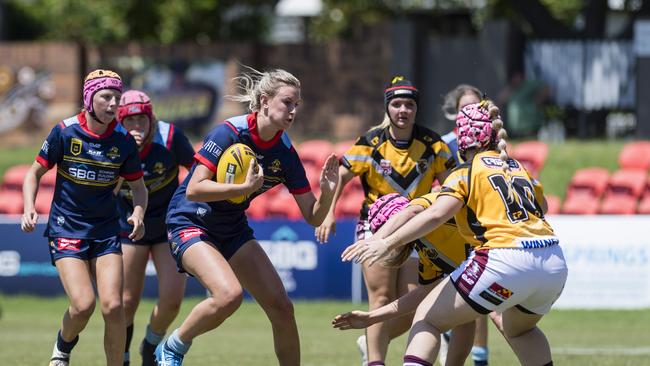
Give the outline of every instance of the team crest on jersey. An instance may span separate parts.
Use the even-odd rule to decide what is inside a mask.
[[[433,140],[431,136],[425,135],[424,134],[423,139],[424,141],[428,143],[434,142],[433,141]]]
[[[501,159],[497,157],[482,157],[481,160],[486,167],[491,168],[499,169],[502,167],[502,163],[503,163]],[[519,170],[519,164],[514,160],[509,158],[508,163],[511,169]]]
[[[387,176],[391,174],[392,172],[391,161],[386,159],[381,159],[380,164],[380,172],[382,175]]]
[[[416,171],[420,174],[424,174],[427,170],[428,165],[428,161],[425,159],[419,159],[416,165]]]
[[[153,172],[159,175],[163,174],[165,170],[162,162],[157,162],[154,164],[153,171]]]
[[[82,152],[82,148],[83,144],[82,140],[76,138],[72,138],[71,141],[71,145],[70,150],[71,154],[76,156],[80,154]]]
[[[281,162],[278,160],[280,159],[275,159],[271,164],[269,167],[270,170],[275,174],[276,174],[282,170],[281,167]]]
[[[106,156],[112,159],[115,159],[120,157],[120,153],[118,148],[114,146],[113,147],[112,146]]]

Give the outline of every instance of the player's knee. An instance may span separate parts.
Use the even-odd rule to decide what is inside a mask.
[[[383,306],[388,304],[392,301],[390,297],[387,293],[378,293],[380,294],[375,294],[369,305],[370,305],[372,309],[375,309]]]
[[[89,297],[81,299],[76,299],[72,301],[69,310],[70,316],[73,318],[82,318],[86,319],[90,318],[94,311],[95,307],[95,300],[94,295],[93,297]]]
[[[135,296],[129,295],[131,294],[124,294],[123,300],[123,304],[125,311],[125,312],[129,313],[131,312],[135,313],[136,310],[139,304],[139,298]]]
[[[291,301],[288,296],[281,296],[274,300],[270,308],[265,310],[272,316],[278,319],[289,320],[294,320],[294,307]]]
[[[119,317],[124,315],[124,307],[121,298],[117,297],[106,299],[101,301],[101,307],[102,313],[105,318],[114,318]]]
[[[219,313],[224,314],[224,313],[229,315],[235,312],[239,308],[243,301],[243,291],[241,286],[231,286],[233,287],[221,289],[218,293],[212,295],[210,299],[211,310],[215,314]]]
[[[169,314],[177,314],[180,310],[181,305],[182,301],[182,297],[178,297],[180,298],[170,298],[160,299],[158,303],[158,307],[160,311]]]

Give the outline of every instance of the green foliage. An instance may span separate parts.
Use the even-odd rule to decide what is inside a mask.
[[[207,42],[218,39],[237,40],[258,40],[263,38],[269,26],[268,19],[277,0],[163,0],[159,1],[139,0],[92,1],[78,0],[8,0],[8,19],[19,17],[26,20],[22,27],[8,33],[11,39],[21,39],[36,38],[98,43],[131,41],[135,40],[168,43],[183,41],[192,41]]]

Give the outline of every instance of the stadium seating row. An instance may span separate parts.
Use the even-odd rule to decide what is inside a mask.
[[[620,170],[610,174],[605,168],[589,168],[577,170],[567,188],[566,199],[562,203],[559,197],[548,195],[549,214],[632,214],[637,213],[650,214],[650,182],[647,174],[650,169],[650,142],[640,141],[626,144],[618,157]],[[297,148],[313,190],[318,194],[318,184],[321,167],[331,152],[341,156],[355,141],[349,140],[334,144],[326,140],[308,140],[298,145]],[[257,198],[248,211],[252,219],[275,218],[300,219],[302,215],[290,194],[285,188],[277,187],[271,191]],[[4,174],[0,188],[0,214],[21,214],[23,209],[21,191],[24,177],[30,165],[18,165],[8,169]],[[548,153],[548,145],[539,141],[527,141],[515,145],[510,152],[511,156],[522,162],[533,176],[538,177],[545,163]],[[359,181],[356,177],[346,187],[336,209],[336,217],[357,217],[363,200],[363,190]],[[56,176],[54,168],[42,177],[36,204],[37,213],[45,214],[49,212]],[[180,180],[184,179],[187,174],[187,170],[181,169]]]

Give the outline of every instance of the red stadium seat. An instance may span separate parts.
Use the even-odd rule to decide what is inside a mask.
[[[599,211],[600,214],[621,215],[631,215],[636,213],[637,211],[638,200],[630,196],[618,195],[613,196],[605,197],[602,202]]]
[[[35,206],[37,213],[42,214],[49,214],[54,194],[54,188],[41,187],[38,192],[36,199]]]
[[[273,197],[269,197],[267,205],[267,213],[266,211],[267,218],[285,218],[291,220],[299,220],[302,218],[302,214],[294,199],[292,194],[285,189],[283,189]]]
[[[0,193],[0,214],[22,214],[24,209],[23,203],[22,192],[15,190],[2,190]]]
[[[585,192],[581,192],[573,195],[566,198],[562,207],[562,213],[566,214],[581,215],[592,215],[598,213],[599,199]]]
[[[621,151],[618,161],[621,169],[638,169],[648,171],[650,168],[650,142],[646,141],[638,141],[636,142],[631,142],[626,144]]]
[[[603,168],[594,167],[590,168],[586,168],[577,170],[572,178],[567,191],[567,198],[568,198],[577,193],[585,193],[594,198],[598,198],[602,195],[606,188],[609,180],[609,171]]]
[[[548,209],[547,214],[552,215],[558,214],[560,213],[561,205],[561,201],[560,197],[552,195],[545,195],[548,207]]]
[[[343,156],[348,149],[352,146],[353,146],[356,141],[357,140],[346,140],[336,143],[334,146],[333,151],[337,156],[339,158]]]
[[[22,185],[26,174],[30,168],[31,165],[21,164],[10,167],[6,170],[3,177],[3,187],[6,189],[18,190],[22,190]]]
[[[522,163],[531,174],[535,177],[539,177],[539,173],[543,167],[548,154],[548,147],[544,142],[538,141],[527,141],[516,145],[510,154],[514,158]]]
[[[321,168],[323,164],[327,158],[333,151],[333,147],[332,143],[326,140],[308,140],[298,145],[297,150],[301,160],[305,165],[310,164],[316,167]]]
[[[269,197],[267,194],[262,194],[254,199],[250,204],[249,208],[246,211],[247,216],[252,219],[258,220],[262,220],[267,218],[267,208]]]
[[[335,211],[336,218],[358,218],[362,204],[364,200],[364,196],[363,191],[352,188],[347,190],[347,186],[342,195],[338,201]]]
[[[47,188],[54,189],[56,181],[56,168],[51,168],[53,169],[48,170],[48,172],[41,177],[40,184],[40,188]]]
[[[619,170],[613,173],[613,174],[609,180],[605,193],[605,197],[612,196],[629,196],[635,199],[639,199],[646,188],[647,181],[648,179],[646,171],[633,169],[635,170]]]

